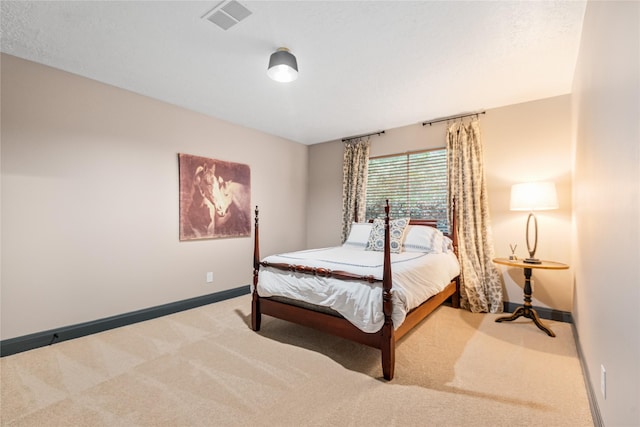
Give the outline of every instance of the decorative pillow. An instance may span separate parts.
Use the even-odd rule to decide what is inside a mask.
[[[409,225],[407,230],[405,239],[403,243],[403,250],[409,252],[442,253],[445,246],[444,241],[445,237],[441,231],[436,228],[427,226]]]
[[[359,248],[363,250],[366,248],[373,225],[372,223],[353,223],[351,227],[350,233],[347,239],[343,244],[352,248]]]
[[[402,218],[400,219],[390,220],[389,226],[390,230],[390,253],[400,253],[402,250],[402,244],[406,228],[409,222],[409,218]],[[373,226],[367,244],[366,250],[379,251],[384,251],[385,227],[385,219],[374,219]]]

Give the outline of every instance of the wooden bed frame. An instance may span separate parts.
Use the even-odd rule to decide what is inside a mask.
[[[389,204],[385,208],[385,240],[383,274],[383,280],[376,279],[372,276],[361,276],[342,271],[288,264],[270,263],[259,260],[259,232],[258,209],[256,205],[255,214],[254,260],[251,327],[255,332],[260,330],[262,314],[268,315],[309,327],[376,348],[381,349],[383,377],[390,381],[394,375],[396,342],[448,299],[451,298],[453,307],[459,308],[459,276],[447,285],[445,289],[409,312],[404,321],[397,330],[394,330],[392,319],[392,302],[391,298],[392,280],[390,254],[389,221]],[[383,302],[384,324],[377,333],[365,333],[340,315],[315,310],[268,297],[260,297],[257,292],[259,270],[261,266],[343,280],[357,280],[371,283],[382,282],[383,290]],[[455,207],[454,203],[451,227],[451,233],[446,234],[453,242],[454,251],[457,255],[457,240]],[[436,220],[411,220],[410,225],[436,226]]]

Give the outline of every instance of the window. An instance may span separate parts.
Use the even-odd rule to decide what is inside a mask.
[[[369,158],[366,197],[366,219],[384,217],[384,210],[386,199],[390,204],[390,217],[395,218],[408,217],[416,219],[438,219],[438,228],[444,232],[448,232],[447,201],[447,150],[443,148],[428,151],[373,158]]]

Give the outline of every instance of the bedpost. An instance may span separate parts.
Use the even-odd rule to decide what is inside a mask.
[[[381,345],[383,374],[385,379],[389,380],[393,379],[395,363],[395,344],[394,329],[392,319],[393,304],[392,303],[392,281],[390,253],[390,233],[389,202],[387,199],[385,209],[385,237],[383,275],[383,302],[384,324],[382,328]]]
[[[358,204],[357,200],[355,200],[354,211],[354,222],[359,222],[358,208]]]
[[[251,325],[252,330],[256,331],[260,331],[261,322],[260,303],[257,290],[259,269],[260,267],[259,242],[259,225],[258,212],[259,214],[258,205],[255,208],[255,220],[254,243],[253,268],[253,279],[252,302]]]
[[[450,234],[453,245],[454,252],[458,257],[458,239],[457,220],[457,216],[456,201],[454,196],[451,201],[451,214],[452,212],[450,224],[451,227]]]
[[[454,196],[451,200],[451,209],[452,215],[450,225],[451,223],[451,228],[450,233],[454,252],[457,258],[459,257],[458,248],[458,239],[457,220],[456,201]],[[456,292],[452,296],[452,308],[460,308],[460,275],[454,279],[456,284]]]

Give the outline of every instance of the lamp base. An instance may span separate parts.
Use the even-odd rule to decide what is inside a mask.
[[[534,257],[536,252],[537,246],[538,231],[537,230],[537,219],[532,211],[528,217],[527,221],[526,232],[526,238],[527,248],[529,253],[529,257],[523,260],[524,263],[531,264],[541,264],[542,262],[538,259]],[[533,250],[531,247],[529,240],[529,227],[531,219],[533,219],[534,225],[534,239]]]

